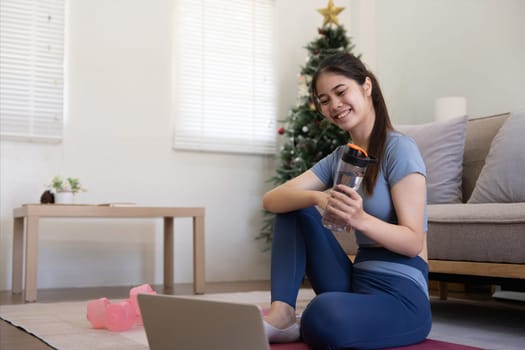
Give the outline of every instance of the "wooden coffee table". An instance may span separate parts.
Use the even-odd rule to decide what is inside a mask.
[[[174,218],[193,217],[193,280],[194,293],[201,294],[205,292],[205,270],[204,249],[205,231],[204,227],[205,213],[204,207],[154,207],[132,206],[88,205],[28,204],[13,210],[14,223],[13,232],[12,288],[12,293],[20,293],[24,290],[24,301],[33,302],[37,300],[37,274],[39,231],[39,218],[152,218],[163,219],[164,243],[164,263],[163,268],[164,288],[168,290],[173,289],[174,277]],[[24,254],[25,256],[25,270],[24,287],[22,283],[23,277]]]

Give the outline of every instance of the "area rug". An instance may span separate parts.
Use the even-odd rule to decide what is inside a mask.
[[[112,349],[149,350],[147,339],[143,327],[136,325],[126,331],[118,333],[102,329],[92,329],[86,318],[86,311],[87,301],[79,302],[39,303],[0,306],[0,318],[18,327],[35,336],[52,347],[61,350],[101,350]],[[257,291],[256,292],[226,293],[198,295],[191,297],[209,300],[226,301],[254,304],[264,308],[269,307],[269,291]],[[479,350],[479,348],[450,343],[438,340],[428,339],[422,343],[397,349],[410,350]],[[302,289],[299,294],[297,308],[299,312],[304,309],[314,295],[310,289]],[[307,350],[306,344],[301,343],[291,344],[272,344],[271,350]]]

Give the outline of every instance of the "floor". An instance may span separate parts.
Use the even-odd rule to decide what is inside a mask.
[[[43,289],[38,291],[38,302],[78,301],[96,299],[102,296],[112,299],[126,298],[132,285],[124,287],[109,287],[77,288],[51,289]],[[0,350],[48,350],[53,349],[35,337],[17,328],[0,319]],[[269,290],[270,285],[268,281],[252,281],[248,282],[242,282],[206,283],[206,293],[236,292],[265,290]],[[23,299],[21,294],[15,295],[8,291],[2,291],[0,294],[0,306],[4,305],[23,304]],[[193,290],[192,284],[177,284],[169,294],[183,295],[192,294]],[[157,291],[162,291],[162,286],[151,286]]]
[[[43,302],[74,301],[96,299],[102,295],[110,299],[126,298],[132,285],[125,287],[105,287],[79,288],[49,289],[39,290],[38,301]],[[36,338],[12,326],[6,322],[0,319],[0,349],[5,350],[50,350],[51,348]],[[206,293],[235,292],[265,290],[269,290],[270,285],[268,281],[251,281],[247,282],[240,282],[206,283]],[[503,302],[491,298],[490,293],[486,289],[478,290],[473,290],[456,289],[449,292],[449,297],[471,300],[481,300],[485,301],[489,304],[497,304]],[[22,295],[14,295],[9,291],[4,291],[0,293],[0,305],[10,305],[23,303]],[[192,284],[177,284],[169,294],[179,295],[192,294]],[[434,299],[439,297],[438,289],[431,284],[431,295]],[[515,307],[525,311],[524,303],[515,303],[510,302],[510,307]],[[152,286],[156,291],[162,291],[162,286]]]

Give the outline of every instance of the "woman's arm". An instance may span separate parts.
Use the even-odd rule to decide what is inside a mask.
[[[322,182],[311,170],[307,171],[293,179],[290,180],[285,183],[280,185],[266,193],[263,198],[263,205],[266,210],[275,213],[283,213],[312,206],[316,205],[324,208],[326,205],[328,194],[323,191],[327,188]]]
[[[391,224],[381,220],[363,211],[362,198],[357,192],[346,186],[337,187],[345,194],[332,191],[327,210],[330,210],[345,219],[348,224],[385,248],[399,254],[413,257],[419,255],[426,259],[425,243],[427,238],[424,229],[424,214],[426,198],[426,181],[424,175],[413,173],[408,175],[394,185],[391,189],[391,193],[394,206],[398,219],[398,224]]]

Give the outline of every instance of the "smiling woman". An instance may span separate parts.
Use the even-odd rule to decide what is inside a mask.
[[[340,160],[346,158],[346,146],[340,146],[300,175],[264,194],[263,203],[265,209],[276,214],[273,234],[271,264],[271,308],[265,319],[265,328],[270,342],[289,342],[301,337],[310,347],[318,349],[369,348],[385,348],[412,344],[423,341],[430,331],[432,320],[428,291],[428,271],[425,230],[427,226],[425,178],[426,174],[425,165],[415,142],[410,138],[397,132],[393,129],[378,81],[359,58],[349,53],[338,53],[323,59],[312,78],[311,95],[319,112],[332,123],[349,133],[353,142],[362,153],[375,156],[377,162],[368,166],[364,172],[362,188],[356,188],[351,182],[339,183]],[[354,261],[350,260],[328,228],[323,223],[318,209],[349,234],[354,233],[359,249]],[[300,327],[296,322],[296,302],[298,285],[306,274],[316,295],[303,312]],[[404,320],[403,324],[396,322],[400,317]]]
[[[195,0],[190,1],[177,1],[175,6],[174,53],[174,94],[175,114],[173,140],[174,149],[273,154],[275,150],[275,117],[276,113],[273,56],[273,22],[274,0],[235,2],[224,0],[219,1]]]

